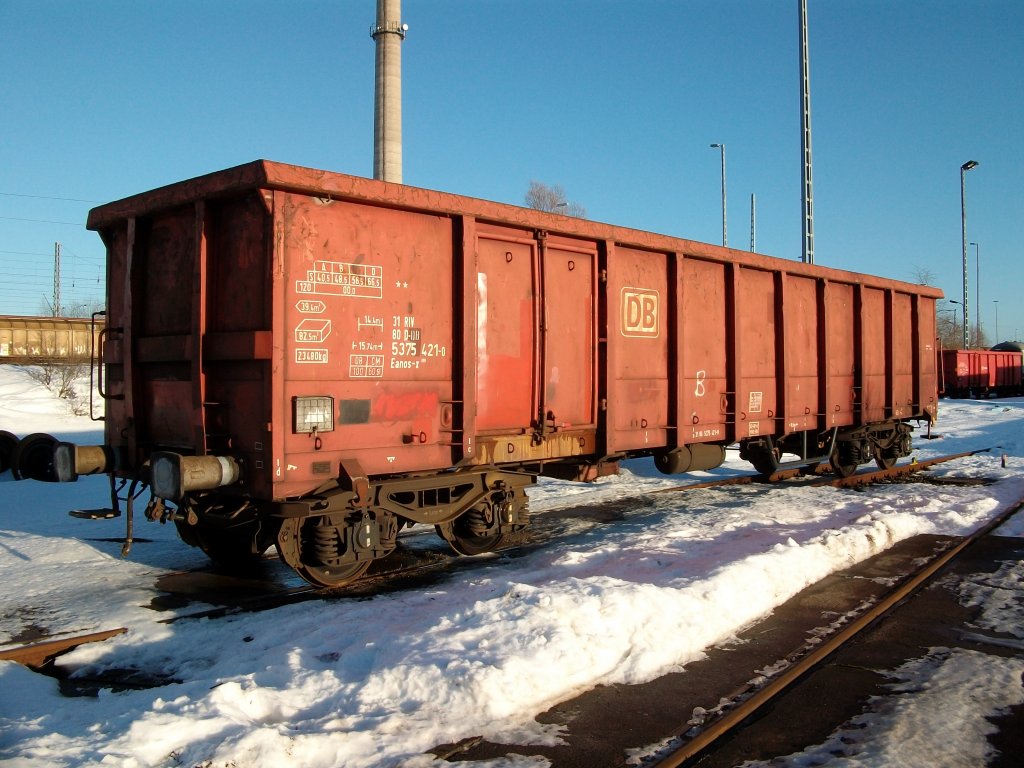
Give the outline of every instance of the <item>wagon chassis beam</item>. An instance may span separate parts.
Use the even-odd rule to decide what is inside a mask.
[[[364,490],[354,491],[345,479],[320,487],[308,497],[274,503],[272,516],[285,519],[319,516],[340,512],[350,512],[362,508],[381,510],[414,523],[437,525],[450,522],[497,491],[524,488],[534,482],[534,475],[487,468],[481,471],[452,473],[415,477],[391,478],[367,481]]]

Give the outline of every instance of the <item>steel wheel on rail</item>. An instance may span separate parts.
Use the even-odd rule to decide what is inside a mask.
[[[489,502],[482,502],[452,521],[435,526],[438,533],[456,553],[469,556],[483,554],[494,550],[501,545],[505,537],[500,531],[493,507]]]
[[[856,472],[859,465],[855,460],[852,460],[837,446],[831,454],[830,461],[834,474],[841,478],[846,478],[851,476]]]
[[[370,560],[338,566],[330,566],[303,564],[295,568],[296,572],[306,581],[314,585],[329,588],[341,587],[357,580],[365,574],[370,565]]]
[[[890,450],[880,449],[876,449],[874,456],[875,462],[878,467],[883,470],[891,469],[897,463],[897,456]]]
[[[263,555],[274,543],[276,536],[275,532],[266,530],[265,524],[257,521],[226,528],[217,528],[206,525],[190,525],[175,520],[175,525],[182,540],[191,545],[199,548],[215,563],[232,572],[244,572],[250,570],[263,560]]]
[[[276,545],[282,560],[292,567],[304,580],[316,586],[335,588],[351,583],[365,574],[372,562],[370,558],[354,561],[343,557],[342,528],[337,527],[327,515],[307,518],[284,520],[276,538]]]
[[[763,475],[772,475],[778,468],[778,456],[774,450],[762,450],[758,449],[751,452],[748,459],[754,467],[756,471]]]

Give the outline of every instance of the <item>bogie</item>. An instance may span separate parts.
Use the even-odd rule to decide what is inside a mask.
[[[436,526],[437,532],[457,554],[476,555],[499,549],[509,535],[524,528],[528,524],[527,497],[522,488],[498,490],[455,519]]]

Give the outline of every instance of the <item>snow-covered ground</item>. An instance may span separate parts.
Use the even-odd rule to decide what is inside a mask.
[[[128,634],[69,653],[60,662],[89,678],[111,668],[157,670],[182,682],[149,689],[74,698],[62,697],[55,680],[0,661],[0,764],[23,766],[324,766],[442,766],[426,749],[472,735],[522,744],[553,743],[559,730],[535,723],[534,715],[597,684],[641,682],[682,668],[820,578],[918,533],[966,533],[1024,494],[1024,400],[942,402],[937,440],[915,440],[917,459],[990,446],[994,449],[935,471],[995,479],[993,484],[965,487],[912,484],[857,491],[802,487],[739,487],[662,495],[614,525],[579,526],[551,544],[514,558],[481,558],[480,567],[457,570],[430,585],[372,597],[311,602],[256,614],[162,623],[171,614],[151,608],[161,574],[202,565],[204,556],[179,541],[172,526],[136,522],[137,543],[128,559],[119,557],[124,520],[84,521],[67,517],[67,509],[108,506],[106,480],[92,477],[73,485],[14,482],[8,472],[0,477],[0,646],[39,630],[52,634],[128,627]],[[970,720],[984,734],[985,717],[1024,700],[1020,684],[1024,661],[933,649],[933,653],[894,672],[894,694],[857,725],[857,746],[863,765],[890,764],[897,753],[905,764],[949,765],[950,744],[927,736],[935,730],[922,724],[918,741],[905,739],[913,724]],[[100,442],[98,424],[71,414],[19,368],[0,366],[0,427],[20,435],[42,431],[79,442]],[[679,483],[656,473],[650,461],[637,461],[620,475],[588,486],[543,480],[530,494],[534,515],[633,494],[640,488]],[[991,599],[986,621],[1021,638],[1020,605]],[[985,739],[957,745],[956,765],[985,764]],[[511,757],[477,766],[544,766],[543,758]],[[825,764],[831,745],[821,745],[792,760]],[[1009,563],[1001,577],[1020,588],[1024,568]],[[749,469],[731,454],[720,474]],[[1024,536],[1019,518],[1001,532]]]

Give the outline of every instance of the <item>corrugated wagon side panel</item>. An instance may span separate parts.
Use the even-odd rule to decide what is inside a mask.
[[[939,363],[937,351],[937,321],[935,300],[928,297],[912,296],[916,323],[915,343],[917,354],[915,369],[914,395],[915,409],[928,414],[933,420],[937,414],[939,381],[938,368]]]
[[[277,336],[283,346],[283,386],[278,392],[274,430],[284,434],[283,474],[277,495],[287,494],[291,487],[307,489],[311,482],[336,476],[340,459],[355,460],[366,474],[414,471],[451,465],[453,304],[453,224],[449,217],[297,194],[279,194],[275,212],[284,261],[283,294]]]
[[[860,297],[858,346],[859,350],[859,380],[860,414],[857,424],[883,420],[887,417],[889,357],[890,337],[886,324],[886,305],[885,292],[880,289],[860,287]]]
[[[741,268],[736,271],[738,284],[736,301],[738,358],[735,363],[737,371],[736,439],[775,434],[776,428],[778,375],[777,370],[778,334],[783,331],[777,317],[779,310],[776,288],[776,273],[757,269]]]
[[[1021,352],[1004,351],[996,353],[1000,356],[998,384],[998,386],[1006,388],[1020,389],[1022,381],[1022,356]]]
[[[672,320],[667,310],[669,285],[668,255],[615,245],[608,256],[607,304],[608,368],[608,451],[613,452],[666,446],[669,423],[669,344],[672,337],[668,324]]]
[[[201,370],[193,370],[196,403],[197,419],[204,433],[195,437],[209,453],[238,455],[246,469],[245,481],[249,489],[264,494],[269,492],[271,450],[269,428],[271,421],[273,290],[270,202],[258,189],[235,197],[205,203],[206,276],[199,279],[204,286],[205,321],[196,315],[195,324],[204,329],[199,344],[203,360]]]
[[[102,354],[102,375],[106,393],[105,405],[104,442],[112,447],[123,443],[122,431],[125,423],[124,378],[125,372],[122,329],[125,321],[125,306],[126,298],[124,289],[128,242],[128,226],[126,221],[116,225],[108,226],[102,233],[106,248],[106,278],[107,288],[106,327],[107,331],[102,347],[98,347],[98,354]]]
[[[911,296],[890,290],[887,294],[887,322],[889,337],[890,356],[889,365],[890,372],[888,384],[889,392],[887,406],[888,416],[898,418],[907,418],[914,414],[915,362],[916,317],[912,310]]]
[[[188,205],[150,211],[142,207],[123,221],[108,225],[104,232],[108,258],[108,302],[105,386],[108,443],[128,448],[129,461],[138,463],[152,450],[173,449],[188,454],[229,451],[243,459],[247,483],[259,485],[264,436],[268,420],[270,325],[267,213],[257,194],[210,201],[201,198]]]
[[[826,369],[825,426],[829,428],[851,425],[855,416],[854,386],[855,356],[855,334],[854,289],[852,285],[828,281],[825,287],[824,303],[826,347],[828,351],[825,360]]]
[[[596,395],[596,275],[597,251],[595,243],[547,236],[543,254],[544,286],[543,333],[542,412],[547,425],[558,429],[594,427],[596,423],[595,399]]]
[[[727,265],[717,262],[686,257],[682,267],[682,296],[680,322],[682,334],[682,365],[679,373],[681,386],[680,401],[681,443],[713,441],[719,442],[727,439],[729,402],[729,322],[731,307]]]
[[[475,394],[477,413],[476,425],[479,432],[526,432],[534,421],[537,407],[537,383],[535,375],[535,362],[538,355],[537,319],[538,305],[537,244],[530,233],[491,225],[477,225],[477,270],[476,275],[477,319],[476,359],[477,387]]]
[[[782,309],[784,336],[784,380],[780,388],[783,393],[782,412],[783,430],[787,432],[817,429],[821,410],[819,403],[819,327],[820,321],[816,279],[783,274],[778,282],[782,285]]]

